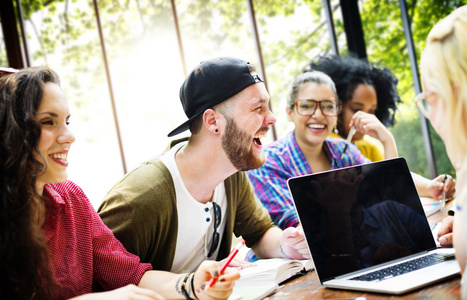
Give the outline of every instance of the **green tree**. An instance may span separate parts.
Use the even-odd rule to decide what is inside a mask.
[[[41,45],[32,54],[33,59],[41,64],[48,64],[49,59],[60,50],[61,63],[72,70],[63,76],[76,89],[71,98],[79,99],[83,108],[97,101],[88,95],[89,84],[97,86],[106,84],[92,0],[21,0],[25,20],[33,29],[27,38]],[[284,109],[284,103],[292,80],[310,60],[319,55],[330,54],[330,45],[321,1],[311,0],[254,0],[253,4],[258,25],[272,108],[275,113],[280,115]],[[414,93],[412,78],[398,0],[361,0],[359,4],[369,61],[385,64],[399,79],[398,91],[403,101],[396,116],[396,125],[391,129],[396,138],[400,155],[406,157],[411,169],[423,175],[428,176],[418,113],[413,103]],[[205,53],[213,56],[217,54],[215,45],[228,44],[247,51],[254,51],[246,1],[232,0],[210,0],[180,1],[176,1],[182,38],[193,37],[200,41],[195,46]],[[174,26],[170,0],[99,0],[98,4],[110,63],[130,49],[132,45],[138,45],[140,41],[157,32]],[[418,57],[425,44],[425,38],[434,24],[453,10],[467,2],[458,0],[408,0],[407,4],[412,26],[413,37]],[[309,15],[303,24],[284,36],[277,36],[269,29],[276,20],[294,20],[304,9]],[[433,145],[439,171],[453,173],[442,142],[432,130]],[[331,1],[339,46],[342,55],[348,53],[338,0]],[[278,137],[285,135],[287,124],[277,123]],[[93,79],[83,84],[81,75],[91,73]],[[192,49],[184,49],[189,57]]]

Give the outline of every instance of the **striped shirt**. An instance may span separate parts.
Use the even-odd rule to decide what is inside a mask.
[[[108,227],[104,224],[84,193],[77,185],[70,181],[56,184],[46,184],[44,188],[44,197],[46,201],[47,213],[45,222],[42,228],[49,250],[49,261],[55,284],[52,289],[55,299],[65,299],[92,292],[93,280],[97,281],[105,290],[115,289],[130,284],[137,285],[146,271],[152,269],[151,264],[140,263],[139,257],[128,252],[116,238]]]
[[[298,225],[299,221],[286,183],[288,178],[313,173],[313,172],[302,151],[298,146],[293,130],[283,138],[267,146],[264,151],[266,158],[266,162],[262,167],[248,171],[247,174],[254,187],[256,195],[269,212],[274,223],[283,229],[293,226],[294,227]],[[327,137],[324,143],[324,149],[331,163],[331,169],[335,169],[371,162],[361,154],[355,145],[350,144],[347,149],[343,158],[341,157],[345,144],[345,139]]]

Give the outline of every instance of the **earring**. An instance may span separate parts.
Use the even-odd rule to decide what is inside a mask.
[[[215,132],[218,133],[220,131],[217,129],[215,129]]]
[[[333,132],[337,135],[339,135],[339,130],[337,128],[337,124],[336,124],[333,129]]]

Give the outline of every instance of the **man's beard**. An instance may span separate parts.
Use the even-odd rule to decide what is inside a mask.
[[[240,171],[245,171],[253,169],[257,169],[263,165],[265,161],[264,155],[259,156],[255,156],[251,145],[252,143],[252,138],[245,132],[238,127],[235,122],[232,118],[227,117],[227,122],[226,131],[222,139],[222,145],[225,152],[231,162],[236,169]]]

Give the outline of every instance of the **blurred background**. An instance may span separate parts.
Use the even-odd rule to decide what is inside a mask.
[[[428,32],[435,23],[467,1],[422,0],[199,0],[1,0],[0,9],[2,28],[0,40],[0,66],[15,67],[46,65],[55,70],[61,77],[61,84],[69,101],[71,113],[71,129],[77,138],[69,154],[69,178],[82,187],[96,209],[108,190],[126,173],[142,162],[160,153],[169,143],[168,133],[186,119],[178,95],[179,87],[188,73],[202,60],[220,56],[235,56],[255,64],[266,82],[271,98],[271,108],[278,120],[265,144],[282,137],[293,127],[285,118],[285,102],[292,82],[310,60],[320,55],[353,53],[372,62],[385,64],[399,79],[398,90],[403,103],[398,106],[395,126],[390,128],[396,139],[400,156],[405,157],[411,170],[430,178],[442,173],[455,175],[442,142],[426,120],[422,120],[414,103],[417,86],[417,65]],[[404,20],[408,21],[408,27],[404,28]]]

